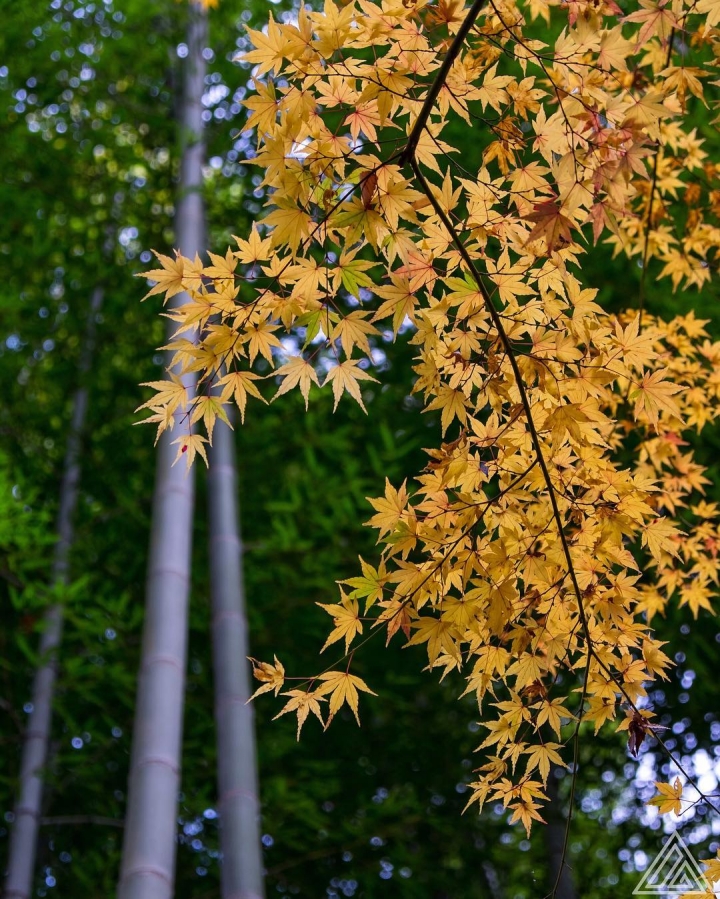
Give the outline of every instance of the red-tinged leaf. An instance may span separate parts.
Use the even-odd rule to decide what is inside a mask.
[[[363,207],[368,210],[373,204],[377,188],[378,180],[376,172],[372,172],[363,178],[361,186],[361,195]]]

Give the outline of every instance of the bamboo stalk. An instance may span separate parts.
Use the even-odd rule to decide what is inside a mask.
[[[44,791],[43,774],[47,761],[51,729],[52,708],[57,672],[57,655],[63,633],[63,609],[61,603],[53,602],[44,613],[39,651],[40,662],[34,678],[31,695],[32,707],[23,743],[20,777],[8,858],[8,867],[4,895],[9,899],[27,899],[32,893],[39,824]],[[88,376],[91,368],[96,339],[96,318],[103,301],[103,288],[98,286],[93,290],[78,369],[79,383],[74,394],[60,489],[60,501],[51,571],[51,585],[56,586],[67,584],[69,575],[69,559],[74,537],[74,518],[79,491],[81,442],[86,420],[88,401]]]
[[[215,712],[218,754],[218,784],[222,862],[221,867],[221,899],[264,899],[263,865],[260,832],[256,750],[253,706],[249,704],[251,676],[247,659],[249,652],[249,638],[245,612],[245,596],[243,574],[243,548],[239,526],[236,465],[233,431],[224,422],[218,421],[214,429],[213,444],[209,454],[208,494],[213,658],[215,685]]]
[[[171,445],[179,427],[162,435],[159,445],[147,587],[145,618],[128,789],[128,797],[118,899],[168,899],[173,895],[186,662],[194,493],[194,474],[186,474],[184,463],[172,466],[175,450]],[[188,8],[187,56],[185,62],[179,120],[182,148],[179,194],[175,215],[176,238],[183,255],[191,258],[202,249],[204,238],[204,211],[202,195],[202,168],[204,157],[202,106],[206,66],[203,54],[207,36],[207,17],[202,5],[191,3]],[[195,377],[189,374],[183,378],[190,399],[194,395]],[[175,306],[189,301],[186,293],[175,297]]]

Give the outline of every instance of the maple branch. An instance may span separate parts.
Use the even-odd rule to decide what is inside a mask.
[[[472,273],[507,355],[514,374],[539,464],[547,487],[551,506],[568,571],[578,603],[578,612],[585,640],[588,657],[592,656],[632,709],[638,711],[637,706],[628,693],[625,687],[598,654],[593,643],[578,581],[557,500],[556,493],[544,455],[532,414],[528,396],[512,345],[503,326],[502,320],[482,279],[481,275],[442,207],[434,196],[414,157],[410,164],[423,191],[450,235],[461,256]],[[697,787],[692,779],[657,735],[652,732],[658,742],[667,753],[673,762],[713,810],[720,811]]]
[[[632,754],[650,733],[687,777],[638,706],[643,686],[671,664],[641,613],[651,607],[636,584],[634,558],[654,557],[649,578],[658,606],[672,599],[661,586],[669,571],[682,573],[696,557],[711,563],[709,553],[684,545],[681,563],[667,562],[678,514],[651,534],[666,497],[680,505],[699,478],[677,459],[667,463],[684,486],[651,486],[667,475],[646,432],[641,435],[635,468],[621,464],[616,427],[635,427],[626,402],[639,385],[638,406],[662,440],[675,407],[661,399],[671,393],[635,382],[662,340],[637,341],[599,308],[565,264],[577,265],[587,204],[596,240],[614,225],[610,212],[635,208],[637,228],[616,235],[631,257],[642,258],[636,335],[641,324],[649,259],[665,257],[649,241],[673,216],[662,177],[666,166],[681,168],[651,89],[667,51],[666,75],[683,76],[672,64],[673,38],[686,30],[676,19],[666,46],[665,12],[654,24],[641,12],[624,20],[641,22],[635,54],[649,38],[658,54],[644,56],[627,80],[630,47],[619,26],[610,29],[604,58],[563,36],[548,57],[536,51],[520,15],[491,0],[453,0],[451,13],[408,11],[388,27],[381,4],[368,3],[351,17],[349,40],[322,40],[338,24],[319,12],[309,32],[287,23],[282,30],[313,48],[305,64],[288,63],[279,31],[251,57],[296,87],[274,106],[262,97],[255,113],[259,148],[272,136],[278,148],[258,159],[271,202],[290,211],[271,213],[272,239],[219,265],[183,273],[191,276],[197,308],[183,322],[200,323],[201,347],[188,353],[179,339],[177,359],[201,371],[208,392],[229,332],[232,352],[249,339],[249,370],[260,352],[273,367],[280,353],[259,329],[295,331],[301,343],[288,350],[306,372],[299,384],[306,403],[320,353],[350,371],[355,345],[371,355],[373,323],[392,316],[395,336],[407,319],[415,326],[421,361],[415,390],[424,392],[426,410],[442,408],[442,438],[455,419],[461,437],[431,452],[416,494],[389,492],[375,506],[383,551],[378,571],[355,580],[363,588],[352,592],[326,645],[345,637],[345,652],[333,675],[348,679],[355,652],[374,636],[374,630],[348,650],[366,620],[390,639],[402,624],[410,643],[428,642],[429,669],[461,670],[477,656],[466,693],[476,689],[478,703],[500,683],[522,715],[497,714],[481,747],[498,744],[498,760],[517,785],[498,787],[499,766],[487,766],[472,802],[494,788],[528,830],[548,789],[550,726],[574,763],[564,838],[561,823],[552,855],[565,866],[577,788],[582,724],[593,719],[598,727],[626,713]],[[450,156],[458,150],[439,139],[445,126],[460,119],[490,147],[476,176]],[[306,682],[281,712],[298,711],[298,734],[310,710],[325,724],[317,700],[327,699],[329,668]],[[371,308],[357,313],[364,325],[350,323],[344,289],[363,303],[362,284],[384,301],[370,321]],[[412,51],[427,65],[406,65],[404,31],[411,23],[430,40]],[[496,58],[514,53],[524,79],[494,75]],[[517,126],[536,130],[530,176],[512,171],[532,145]],[[541,469],[500,503],[490,492],[512,492],[517,466]],[[363,406],[357,381],[332,376],[336,404],[344,389]],[[701,92],[694,80],[668,85],[664,100]],[[709,603],[711,573],[705,572],[690,607]],[[525,248],[540,237],[547,243],[547,261]],[[672,341],[672,365],[693,356]],[[692,155],[695,138],[683,132],[676,145]],[[547,790],[523,787],[536,768]],[[530,59],[550,81],[524,76]],[[371,64],[359,70],[351,54],[358,46]],[[566,670],[572,683],[556,703],[555,693]],[[227,281],[243,288],[237,303],[225,293]],[[514,770],[518,757],[532,750],[524,775]],[[271,679],[278,693],[285,672],[278,662]],[[687,283],[703,283],[707,274],[691,268]],[[163,399],[161,424],[178,406]],[[502,178],[491,178],[487,168],[496,159]],[[461,153],[461,162],[474,167],[476,154]],[[255,263],[272,260],[256,281]],[[311,119],[317,114],[324,121],[321,138]],[[365,271],[382,264],[381,282]],[[321,323],[326,336],[308,348]],[[467,625],[474,620],[486,624],[481,635]],[[287,376],[276,395],[295,386]],[[357,155],[365,144],[378,156]],[[223,300],[216,309],[210,285]],[[583,685],[576,722],[575,697]],[[234,400],[244,410],[245,391]],[[551,896],[563,890],[558,876]]]
[[[557,500],[556,493],[535,424],[529,399],[515,353],[498,311],[480,273],[466,248],[422,173],[417,162],[413,156],[409,161],[418,182],[433,208],[450,235],[453,242],[472,275],[507,355],[517,385],[532,441],[547,488],[552,511],[557,527],[560,540],[568,571],[578,603],[579,614],[586,641],[591,646],[589,625],[583,604],[582,596]]]
[[[652,230],[652,216],[654,199],[657,188],[661,142],[659,137],[654,158],[645,229],[641,276],[638,295],[638,311],[640,319],[639,328],[642,328],[642,321],[644,309],[645,295],[647,276],[647,268],[649,260],[649,243]],[[669,36],[667,53],[665,63],[665,68],[669,67],[672,57],[673,41],[677,30],[673,27]]]
[[[422,132],[426,125],[435,102],[440,92],[469,32],[474,24],[486,0],[475,0],[468,12],[456,35],[430,88],[408,138],[406,145],[400,154],[400,165],[411,163],[415,156],[415,151]]]
[[[460,542],[469,536],[493,504],[501,497],[510,492],[523,481],[538,462],[536,457],[525,470],[518,474],[495,496],[487,500],[484,508],[468,528],[459,535],[422,581],[400,604],[393,614],[384,620],[374,619],[375,623],[373,627],[380,623],[387,625],[397,617],[408,605],[412,603],[421,589],[430,579],[448,560]],[[311,689],[315,681],[322,675],[334,670],[336,666],[351,658],[360,649],[376,635],[384,631],[380,630],[373,630],[362,640],[318,674],[308,677],[286,677],[285,680],[300,681],[308,684],[308,689]],[[383,586],[383,590],[388,589]]]
[[[564,835],[563,846],[557,876],[551,892],[546,899],[555,899],[557,891],[560,885],[568,851],[570,834],[573,815],[575,793],[579,767],[579,750],[580,742],[579,737],[583,708],[587,694],[590,667],[591,651],[591,645],[589,642],[587,646],[586,665],[579,707],[579,712],[573,736],[573,767],[570,791],[568,802],[568,812]]]
[[[224,367],[227,368],[228,363],[234,355],[235,348],[242,338],[243,330],[256,306],[273,287],[280,282],[282,276],[296,261],[296,254],[291,254],[277,273],[273,276],[268,284],[260,289],[256,298],[245,305],[246,314],[241,326],[237,321],[235,327],[237,332],[231,344],[217,363],[217,373]],[[379,170],[396,159],[400,160],[401,152],[395,152],[385,160],[364,173],[356,185],[351,185],[324,214],[319,221],[313,223],[315,227],[300,244],[303,250],[309,249],[321,228],[327,224],[334,212],[360,188],[362,190],[364,184],[376,175]],[[197,384],[203,386],[203,393],[197,388],[195,394],[197,399],[209,397],[214,383],[212,372],[205,372],[200,375]],[[187,424],[189,437],[192,433],[192,424],[190,420],[196,404],[192,402],[179,419],[179,425]],[[198,332],[196,340],[202,346],[203,334],[202,328],[199,324],[196,329]],[[194,300],[201,292],[192,290],[188,293]],[[170,373],[172,366],[167,366],[165,371]],[[166,349],[171,350],[173,345],[171,341]],[[243,275],[237,274],[238,278],[243,279]]]

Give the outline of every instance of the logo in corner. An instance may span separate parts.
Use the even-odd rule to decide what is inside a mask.
[[[633,896],[653,896],[659,899],[677,899],[681,897],[710,896],[714,895],[704,874],[677,831],[673,831],[633,891]]]

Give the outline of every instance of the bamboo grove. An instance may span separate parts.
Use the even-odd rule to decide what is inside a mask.
[[[311,712],[326,726],[345,703],[358,715],[359,693],[372,691],[353,671],[353,653],[380,632],[423,648],[429,668],[458,681],[458,693],[475,694],[484,733],[470,803],[500,800],[526,828],[541,818],[550,766],[571,763],[580,737],[604,727],[626,730],[632,752],[647,738],[662,740],[646,698],[648,682],[665,677],[672,662],[651,627],[670,603],[689,607],[696,618],[712,609],[717,586],[720,510],[704,499],[705,471],[693,458],[689,435],[719,416],[720,350],[691,312],[667,322],[652,314],[651,281],[663,276],[683,290],[713,290],[720,244],[718,168],[704,151],[696,115],[711,119],[720,43],[718,0],[641,0],[628,11],[611,0],[478,0],[468,7],[462,0],[358,0],[339,6],[327,0],[322,9],[301,8],[296,17],[250,33],[254,86],[247,108],[268,211],[224,256],[159,258],[162,268],[145,273],[165,299],[186,290],[191,301],[167,313],[176,324],[171,372],[144,406],[160,432],[175,428],[178,460],[205,457],[215,422],[235,403],[244,417],[248,400],[263,399],[262,380],[275,384],[275,398],[298,387],[307,403],[316,389],[332,389],[336,405],[347,396],[363,405],[361,387],[381,379],[376,348],[392,354],[387,334],[408,336],[417,351],[413,392],[440,417],[441,434],[413,483],[386,485],[384,495],[370,501],[382,554],[340,585],[339,600],[322,606],[334,621],[326,646],[344,641],[345,655],[309,681],[286,677],[282,663],[255,662],[261,692],[282,693],[301,727]],[[588,283],[583,264],[602,244],[641,266],[640,291],[615,286],[627,312],[611,315],[596,302],[598,284]],[[477,167],[449,142],[463,128],[477,148]],[[180,378],[197,372],[200,390],[190,399]]]

